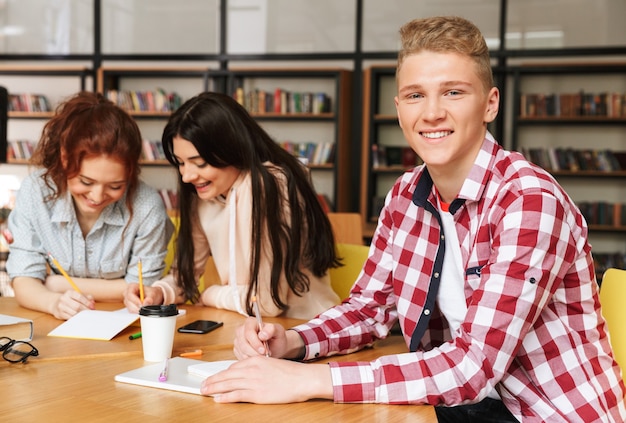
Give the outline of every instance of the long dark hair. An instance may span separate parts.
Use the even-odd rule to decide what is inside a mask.
[[[251,222],[252,232],[250,282],[247,294],[247,311],[251,314],[251,297],[256,294],[263,236],[267,236],[271,247],[272,261],[270,286],[272,298],[276,306],[284,310],[288,307],[279,296],[279,279],[283,270],[291,290],[298,295],[308,291],[311,283],[301,269],[306,268],[315,276],[322,277],[330,267],[336,267],[340,264],[335,251],[333,233],[329,221],[320,204],[305,167],[293,156],[277,144],[257,123],[240,104],[227,95],[209,92],[205,92],[185,102],[170,118],[163,132],[162,143],[168,161],[178,168],[179,164],[173,153],[173,138],[179,137],[192,143],[206,163],[217,168],[232,166],[242,171],[250,173],[253,198]],[[194,276],[194,250],[191,223],[199,200],[193,185],[183,182],[179,173],[180,228],[177,240],[177,277],[187,299],[196,302],[200,296]],[[263,163],[270,162],[279,168],[287,182],[287,198],[283,198],[280,182]],[[289,213],[284,213],[283,206],[289,206]]]

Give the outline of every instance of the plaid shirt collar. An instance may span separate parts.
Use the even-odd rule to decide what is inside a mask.
[[[491,134],[487,132],[480,150],[470,171],[460,191],[458,196],[450,205],[450,213],[455,214],[466,201],[478,201],[482,196],[486,187],[486,182],[490,175],[490,170],[494,165],[497,155],[497,151],[502,148],[495,140]],[[422,177],[419,178],[412,199],[413,202],[416,206],[424,208],[426,203],[432,194],[434,203],[434,197],[433,182],[426,165],[424,165]]]

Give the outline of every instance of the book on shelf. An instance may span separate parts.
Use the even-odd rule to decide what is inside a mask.
[[[150,140],[144,139],[142,143],[142,154],[141,158],[147,161],[166,160],[165,154],[160,140]]]
[[[580,170],[587,171],[613,172],[626,170],[626,152],[615,152],[611,150],[607,150],[562,148],[522,147],[521,152],[526,159],[543,168],[549,171],[568,171],[575,172]]]
[[[411,147],[402,147],[402,165],[407,168],[410,168],[421,164],[424,162],[420,158]]]
[[[179,206],[178,201],[178,191],[174,190],[163,189],[159,189],[158,192],[161,197],[164,204],[168,212],[178,210]]]
[[[288,152],[297,157],[306,159],[307,164],[312,165],[321,165],[334,163],[335,143],[331,142],[304,142],[282,141],[278,143]]]
[[[385,147],[375,144],[371,144],[372,164],[372,168],[378,168],[386,165]]]
[[[50,104],[46,96],[40,94],[22,93],[17,94],[8,94],[8,111],[31,112],[50,112],[52,109]]]
[[[395,166],[402,165],[403,162],[402,157],[402,147],[390,146],[385,146],[385,150],[386,164],[388,166]]]
[[[267,110],[273,111],[275,113],[280,113],[282,109],[281,96],[282,98],[282,90],[279,88],[275,88],[274,92],[272,97],[268,96],[267,97],[269,102],[270,97],[271,99],[270,103],[266,106]]]
[[[27,140],[10,140],[7,144],[7,159],[29,160],[34,152],[34,143]]]
[[[582,91],[575,93],[525,93],[520,95],[520,115],[522,118],[545,117],[587,117],[592,116],[614,118],[626,118],[626,93],[614,92],[605,92],[595,93]]]
[[[423,162],[411,147],[405,146],[385,146],[376,144],[372,144],[371,148],[372,158],[372,167],[377,168],[389,166],[401,166],[408,169],[414,167],[423,163]]]
[[[588,224],[617,227],[626,227],[626,204],[601,201],[584,201],[576,203]]]

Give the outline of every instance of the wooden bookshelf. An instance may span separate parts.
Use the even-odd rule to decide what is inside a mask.
[[[589,149],[598,154],[605,153],[623,156],[626,152],[626,142],[623,129],[626,122],[626,62],[593,63],[542,63],[517,66],[511,68],[513,87],[513,112],[511,130],[512,149],[522,151],[534,148],[539,150],[568,149],[576,154]],[[542,164],[559,182],[577,204],[583,206],[595,202],[624,203],[622,187],[626,181],[626,168],[621,162],[616,166],[608,168],[589,166],[570,169]],[[624,256],[626,247],[623,241],[626,229],[620,222],[609,225],[590,223],[589,228],[593,255],[601,257]],[[596,216],[589,216],[589,220],[595,220]]]

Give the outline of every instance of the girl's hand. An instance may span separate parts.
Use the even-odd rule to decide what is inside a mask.
[[[81,311],[95,308],[95,302],[90,295],[86,296],[73,290],[66,290],[63,294],[59,295],[58,299],[53,303],[51,313],[56,319],[66,320],[72,317],[76,314]]]
[[[140,308],[145,305],[153,305],[162,304],[163,300],[162,289],[148,286],[144,286],[144,299],[143,303],[141,302],[139,285],[136,283],[128,283],[124,293],[124,304],[130,313],[138,313]]]

